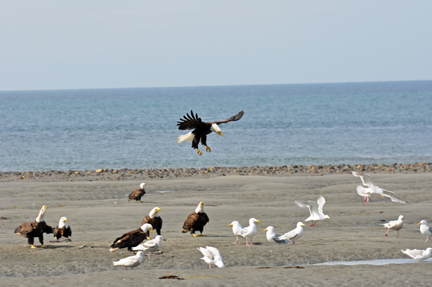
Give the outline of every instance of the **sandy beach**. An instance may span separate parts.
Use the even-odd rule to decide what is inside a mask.
[[[3,173],[0,182],[1,196],[0,203],[0,282],[1,286],[44,286],[58,284],[65,286],[110,286],[156,284],[188,286],[234,285],[275,286],[348,286],[356,285],[379,286],[430,286],[431,263],[390,264],[378,266],[370,265],[314,265],[325,262],[385,259],[407,259],[400,249],[424,249],[432,246],[419,231],[418,221],[425,219],[432,225],[432,173],[427,169],[406,171],[372,169],[374,182],[381,187],[395,192],[408,204],[399,204],[375,195],[367,205],[355,190],[361,181],[343,169],[338,173],[320,172],[254,174],[250,172],[220,173],[210,176],[204,172],[191,176],[147,176],[137,173],[114,180],[117,173],[111,171],[114,177],[107,180],[107,176],[72,172],[66,177],[60,173],[51,177],[16,175]],[[115,238],[126,232],[140,227],[142,219],[155,206],[162,208],[159,214],[163,219],[162,235],[167,239],[161,246],[162,255],[153,255],[150,261],[145,257],[143,264],[131,270],[113,266],[112,262],[131,255],[126,249],[110,253],[109,248]],[[44,204],[49,206],[44,220],[54,228],[62,216],[66,216],[73,231],[72,242],[53,243],[51,234],[44,235],[46,248],[30,249],[26,239],[14,234],[13,230],[23,222],[33,221]],[[285,233],[309,216],[308,210],[297,206],[293,200],[302,199],[316,200],[321,195],[325,197],[324,213],[331,217],[317,223],[315,228],[306,222],[303,237],[293,245],[276,245],[266,241],[264,229],[271,224],[277,233]],[[187,234],[180,233],[185,218],[194,211],[199,201],[203,201],[210,220],[204,230],[205,237],[194,238]],[[253,238],[256,246],[248,247],[242,239],[234,246],[235,237],[228,225],[236,219],[245,227],[252,216],[258,219],[258,234]],[[197,247],[213,246],[221,250],[225,267],[208,269],[208,265],[198,258],[202,257]],[[396,220],[400,214],[404,215],[405,225],[400,231],[402,238],[397,238],[396,231],[390,231],[388,237],[384,237],[383,220]],[[142,198],[143,203],[127,202],[127,195],[145,181],[147,194]],[[182,280],[158,278],[168,275],[178,275]],[[35,246],[40,247],[39,241],[35,238]]]

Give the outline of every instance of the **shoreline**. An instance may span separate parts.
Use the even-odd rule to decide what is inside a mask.
[[[348,174],[352,171],[362,171],[372,173],[384,173],[391,174],[402,173],[406,174],[413,173],[417,173],[432,172],[432,163],[422,162],[423,163],[401,164],[369,164],[351,165],[347,164],[331,165],[312,165],[266,166],[234,167],[187,168],[146,169],[108,169],[86,170],[82,171],[76,170],[58,171],[54,170],[46,171],[28,171],[20,172],[16,171],[0,172],[0,182],[7,182],[19,180],[38,180],[36,181],[53,180],[88,181],[94,180],[99,181],[103,180],[108,181],[124,180],[173,178],[206,177],[233,175],[263,176],[274,175],[279,176],[300,175],[302,174],[320,176],[330,174]]]

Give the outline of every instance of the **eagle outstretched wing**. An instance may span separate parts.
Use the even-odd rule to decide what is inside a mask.
[[[193,111],[191,109],[191,115],[187,114],[177,122],[178,129],[183,130],[189,130],[194,129],[203,122],[202,122],[201,118],[198,117],[197,113],[194,115]]]
[[[227,123],[231,121],[237,121],[241,119],[244,113],[243,109],[242,111],[241,111],[237,114],[223,121],[219,121],[211,122],[212,123],[218,124],[218,125],[222,123]]]

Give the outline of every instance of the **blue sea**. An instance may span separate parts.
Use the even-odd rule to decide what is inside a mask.
[[[274,85],[198,87],[69,90],[29,91],[0,91],[0,171],[85,170],[92,170],[100,168],[116,169],[127,168],[131,169],[199,167],[222,166],[226,167],[283,165],[401,163],[432,162],[432,81],[404,82]],[[244,115],[241,120],[220,125],[224,136],[213,133],[208,136],[207,142],[213,152],[205,152],[205,147],[200,150],[204,153],[201,157],[190,146],[190,142],[177,143],[177,136],[189,132],[177,130],[176,121],[191,109],[205,121],[223,120],[244,110]]]

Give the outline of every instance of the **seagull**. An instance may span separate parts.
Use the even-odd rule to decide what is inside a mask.
[[[249,226],[244,228],[240,230],[239,234],[246,239],[246,245],[249,246],[254,246],[254,244],[252,242],[252,237],[257,234],[257,231],[255,222],[259,222],[260,221],[254,218],[250,218],[249,222]],[[250,244],[248,244],[248,239],[250,239]]]
[[[407,203],[399,199],[397,194],[393,192],[379,187],[372,181],[372,177],[368,174],[364,174],[366,173],[352,171],[353,176],[360,177],[362,184],[368,188],[366,188],[362,186],[357,186],[357,192],[359,195],[364,197],[364,201],[365,201],[367,205],[369,201],[369,197],[373,194],[379,194],[383,197],[387,197],[390,198],[392,202],[400,203],[404,204]],[[387,194],[390,193],[394,195]]]
[[[147,241],[137,246],[132,248],[133,251],[146,251],[150,252],[148,254],[149,261],[150,259],[150,255],[153,254],[161,254],[160,252],[156,253],[152,253],[160,248],[162,241],[166,241],[166,240],[163,236],[159,235],[157,235],[154,239]]]
[[[430,247],[429,246],[426,250],[422,250],[412,249],[401,250],[401,252],[411,257],[416,260],[420,261],[425,260],[431,257],[432,255],[432,248]]]
[[[222,268],[224,267],[224,265],[222,261],[222,256],[218,249],[208,246],[205,248],[201,247],[197,248],[204,256],[205,257],[199,258],[203,260],[208,264],[209,264],[209,269],[211,269],[211,264],[215,264],[217,267]]]
[[[427,238],[425,242],[426,243],[430,240],[432,243],[432,228],[428,226],[426,221],[425,220],[421,220],[418,224],[420,225],[420,231],[422,234],[427,236]]]
[[[311,226],[315,226],[315,225],[314,221],[321,220],[323,220],[327,218],[330,219],[329,215],[324,215],[323,212],[323,207],[325,203],[325,200],[323,196],[320,196],[316,202],[309,200],[295,200],[295,203],[300,207],[308,207],[310,212],[310,216],[304,221],[312,221],[312,222]]]
[[[239,237],[241,237],[240,232],[243,228],[238,221],[234,221],[228,226],[232,226],[232,229],[233,233],[236,237],[236,241],[231,244],[237,244],[238,242]]]
[[[401,238],[400,234],[399,236],[399,231],[403,226],[403,215],[400,215],[398,219],[399,220],[394,221],[390,221],[387,223],[383,224],[385,228],[389,228],[388,229],[384,236],[387,237],[387,235],[390,229],[396,230],[399,238]]]
[[[141,264],[143,260],[143,255],[144,255],[143,251],[137,251],[139,252],[135,255],[124,258],[118,261],[115,261],[113,262],[114,266],[125,266],[127,271],[127,268],[130,267],[133,269],[133,267],[135,267]]]
[[[286,237],[285,239],[285,234],[283,235],[278,234],[274,232],[274,228],[273,226],[269,226],[263,231],[266,231],[266,237],[269,242],[283,244],[290,244],[290,242]]]
[[[306,225],[301,222],[298,222],[296,228],[284,234],[283,237],[293,241],[293,245],[295,245],[295,240],[293,239],[298,239],[302,236],[303,232],[303,226],[305,226]]]

